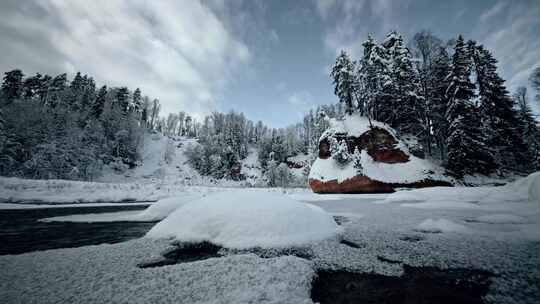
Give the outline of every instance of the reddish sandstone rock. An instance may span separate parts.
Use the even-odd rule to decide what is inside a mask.
[[[351,178],[341,182],[334,180],[328,181],[326,182],[314,179],[309,179],[309,184],[312,190],[316,193],[322,194],[337,193],[345,193],[349,194],[358,193],[391,193],[395,190],[390,186],[384,183],[372,180],[365,176],[355,176]]]
[[[405,144],[397,138],[396,132],[386,124],[374,121],[370,121],[365,117],[350,115],[341,120],[329,119],[330,127],[320,138],[318,158],[312,166],[309,178],[309,185],[315,193],[385,193],[394,192],[395,188],[407,187],[414,188],[436,186],[452,186],[451,182],[444,174],[444,170],[428,161],[411,155]],[[353,166],[354,162],[361,163],[360,167]],[[332,151],[337,151],[338,157],[332,155]],[[344,141],[347,149],[342,149]],[[350,155],[343,158],[343,153]],[[353,155],[356,150],[359,154]],[[354,156],[358,160],[353,160]]]

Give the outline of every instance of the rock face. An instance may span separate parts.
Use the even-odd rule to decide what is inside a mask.
[[[451,182],[443,173],[442,169],[425,160],[416,157],[410,153],[406,145],[397,138],[395,131],[385,124],[378,122],[369,122],[366,118],[359,116],[348,116],[341,120],[330,120],[330,127],[321,137],[319,144],[319,153],[318,158],[312,166],[309,178],[309,185],[315,193],[388,193],[399,187],[407,187],[452,186]],[[347,148],[336,149],[345,142]],[[340,158],[332,153],[341,153]]]
[[[343,140],[346,142],[349,153],[353,154],[356,147],[360,151],[365,149],[370,156],[377,162],[392,163],[403,163],[409,161],[409,156],[397,147],[398,142],[390,132],[385,129],[378,127],[374,127],[358,137],[353,136],[349,136],[345,133],[339,133],[332,135],[338,142]],[[319,158],[326,159],[331,157],[329,136],[320,140],[319,147]]]

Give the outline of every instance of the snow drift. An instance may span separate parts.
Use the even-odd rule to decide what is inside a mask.
[[[284,195],[275,193],[244,190],[240,191],[230,191],[213,194],[198,200],[190,202],[179,208],[162,221],[154,226],[146,235],[151,238],[171,238],[183,242],[199,242],[206,241],[226,247],[239,249],[256,247],[269,248],[298,246],[334,237],[339,233],[340,229],[331,216],[320,208],[312,205],[295,201]]]

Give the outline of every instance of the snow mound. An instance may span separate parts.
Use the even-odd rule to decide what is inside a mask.
[[[203,194],[193,193],[185,193],[178,196],[162,199],[155,203],[150,206],[146,209],[140,213],[132,218],[139,221],[155,221],[162,220],[177,209],[189,202],[200,198],[204,196]]]
[[[524,178],[518,180],[503,187],[510,193],[516,193],[517,195],[521,195],[522,198],[526,200],[527,199],[532,202],[540,203],[540,171],[531,174]]]
[[[474,221],[479,222],[493,224],[520,224],[525,223],[528,221],[524,218],[513,214],[488,214],[490,215],[485,215],[477,217]]]
[[[409,155],[409,161],[402,163],[387,163],[377,162],[368,154],[366,150],[362,150],[361,154],[362,174],[373,180],[387,183],[406,184],[418,182],[427,179],[442,181],[450,181],[441,168],[428,161]],[[318,158],[311,167],[309,178],[324,181],[336,180],[340,183],[359,174],[358,171],[354,166],[353,161],[343,166],[339,164],[331,158],[324,159]]]
[[[431,219],[427,219],[418,225],[416,229],[418,231],[428,233],[454,232],[462,232],[468,229],[465,226],[458,224],[446,219],[442,219],[435,220]]]
[[[172,238],[184,242],[197,242],[206,241],[229,248],[237,249],[258,247],[268,248],[273,247],[289,247],[301,245],[334,237],[339,233],[340,229],[331,216],[320,208],[315,206],[295,201],[285,195],[268,192],[241,190],[236,190],[213,194],[196,201],[190,202],[179,208],[162,221],[156,225],[147,233],[147,237],[156,238]]]

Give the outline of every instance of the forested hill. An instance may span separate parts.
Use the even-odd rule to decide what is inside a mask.
[[[278,184],[272,174],[285,176],[281,183],[295,183],[285,166],[288,157],[299,156],[305,158],[316,148],[320,135],[326,127],[325,121],[315,114],[323,110],[331,115],[340,115],[339,108],[334,105],[319,107],[305,115],[303,122],[283,129],[269,128],[261,122],[254,123],[240,113],[231,112],[226,114],[216,112],[198,121],[185,112],[160,117],[160,102],[143,95],[140,89],[131,90],[126,87],[97,87],[92,77],[78,73],[70,81],[65,74],[53,76],[38,74],[26,77],[21,70],[12,70],[3,75],[0,115],[0,175],[38,179],[94,180],[111,171],[124,172],[129,168],[140,167],[145,159],[144,155],[149,149],[157,153],[167,153],[158,149],[172,149],[163,144],[152,150],[146,144],[152,144],[147,138],[161,134],[174,140],[177,144],[190,143],[181,149],[188,157],[188,163],[202,175],[218,180],[222,179],[239,180],[244,178],[241,167],[251,152],[251,166],[260,166],[265,173],[265,183],[272,185]]]

